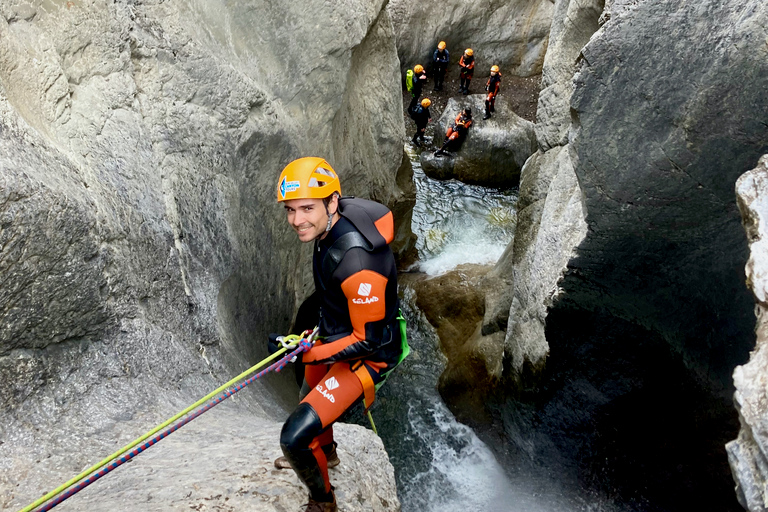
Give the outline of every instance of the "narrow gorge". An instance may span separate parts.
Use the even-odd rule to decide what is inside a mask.
[[[759,0],[676,2],[668,0],[491,0],[485,3],[358,0],[289,2],[256,0],[4,0],[0,8],[0,510],[21,509],[265,357],[268,332],[287,332],[303,299],[312,291],[311,248],[298,244],[273,196],[277,176],[289,160],[307,155],[323,156],[340,174],[347,194],[383,202],[394,211],[401,297],[412,337],[412,355],[383,388],[373,410],[380,438],[361,415],[338,427],[340,466],[331,471],[341,511],[440,510],[654,512],[768,510],[768,420],[765,315],[765,220],[768,216],[768,5]],[[61,510],[298,510],[307,493],[293,473],[274,469],[281,423],[296,403],[298,390],[291,369],[260,380],[57,508]],[[429,61],[440,39],[451,49],[450,79],[463,48],[473,47],[478,57],[472,95],[443,94],[428,130],[434,146],[459,107],[472,106],[477,120],[460,152],[443,160],[406,145],[414,126],[404,113],[404,71]],[[482,122],[483,86],[491,63],[503,70],[497,116]],[[535,82],[535,117],[517,102],[513,86]],[[490,245],[467,225],[479,218],[494,235]],[[449,252],[451,230],[467,230]]]

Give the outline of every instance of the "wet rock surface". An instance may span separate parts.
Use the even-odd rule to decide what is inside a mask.
[[[734,400],[738,412],[741,427],[737,438],[727,444],[728,456],[740,504],[747,510],[754,512],[766,509],[768,470],[765,465],[768,458],[768,405],[765,401],[765,383],[768,378],[768,352],[766,348],[768,337],[768,325],[766,313],[766,301],[768,289],[766,266],[768,255],[768,234],[765,229],[768,218],[768,154],[759,159],[757,167],[741,176],[736,183],[736,191],[743,224],[750,244],[750,256],[745,268],[747,282],[756,300],[756,345],[750,356],[749,362],[736,368],[734,372],[734,382],[736,389]]]

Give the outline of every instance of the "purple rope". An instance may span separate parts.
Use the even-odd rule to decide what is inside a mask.
[[[51,501],[36,510],[36,512],[44,512],[52,509],[57,505],[96,481],[111,471],[130,460],[134,457],[201,415],[213,407],[255,381],[267,373],[273,371],[280,372],[292,358],[305,351],[311,347],[311,343],[302,339],[297,349],[282,358],[275,363],[260,372],[227,390],[207,403],[199,409],[186,416],[162,432],[126,454],[114,460],[97,472],[92,474]]]

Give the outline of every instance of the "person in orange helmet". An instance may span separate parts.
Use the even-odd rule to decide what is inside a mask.
[[[445,149],[456,140],[456,144],[460,144],[466,136],[470,127],[473,123],[471,108],[466,107],[457,115],[453,124],[447,129],[443,144],[441,148],[434,152],[434,156],[446,155]]]
[[[500,74],[498,65],[493,65],[490,70],[490,75],[486,84],[485,89],[488,93],[485,102],[485,114],[483,118],[485,120],[489,119],[495,110],[494,106],[495,102],[495,98],[500,89],[501,74]]]
[[[449,52],[446,48],[446,41],[439,41],[437,48],[433,53],[433,67],[434,91],[441,91],[443,87],[444,78],[450,58]]]
[[[465,95],[469,95],[469,88],[474,72],[475,62],[474,53],[471,48],[467,48],[459,61],[460,71],[460,85],[459,92],[461,92]]]
[[[287,221],[302,242],[314,244],[313,267],[315,291],[299,310],[306,317],[296,320],[319,329],[318,341],[300,357],[305,369],[299,404],[283,425],[279,442],[284,456],[274,462],[278,468],[291,467],[310,491],[306,512],[337,512],[334,489],[329,480],[328,467],[339,463],[333,436],[333,425],[343,414],[363,400],[366,410],[373,402],[376,387],[381,384],[388,374],[408,353],[404,322],[399,310],[395,259],[389,244],[394,238],[393,213],[382,204],[360,198],[342,197],[339,177],[328,162],[318,157],[304,157],[291,162],[281,171],[277,187],[277,199],[284,207]]]
[[[419,106],[412,112],[411,116],[416,124],[417,130],[412,139],[414,145],[419,146],[423,143],[425,143],[425,134],[426,128],[431,119],[431,115],[429,108],[432,102],[429,98],[424,98]]]
[[[411,92],[412,96],[408,109],[409,112],[416,108],[419,102],[424,84],[426,83],[428,79],[423,66],[418,63],[413,69],[414,73],[413,77],[412,90]]]

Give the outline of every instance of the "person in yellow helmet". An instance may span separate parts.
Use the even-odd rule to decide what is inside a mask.
[[[490,75],[486,84],[485,89],[488,93],[485,102],[485,114],[483,118],[485,120],[489,119],[495,110],[494,106],[495,102],[495,98],[500,89],[501,74],[500,74],[498,65],[493,65],[490,70]]]
[[[433,67],[434,91],[441,91],[443,87],[444,78],[450,58],[449,52],[447,51],[445,41],[439,41],[437,48],[433,53]]]
[[[418,64],[413,68],[414,76],[413,74],[412,91],[411,89],[412,98],[408,108],[409,113],[413,111],[417,106],[421,96],[423,87],[427,81],[427,77],[423,65]]]
[[[274,462],[278,469],[292,468],[309,490],[309,501],[305,512],[337,512],[334,489],[329,480],[328,468],[339,464],[333,434],[333,424],[355,405],[364,400],[367,409],[373,402],[376,388],[408,352],[404,336],[404,321],[399,313],[396,263],[389,244],[394,238],[393,213],[384,205],[360,198],[342,197],[339,177],[328,162],[318,157],[305,157],[289,162],[278,178],[277,199],[284,207],[287,220],[302,242],[314,244],[313,259],[314,293],[303,303],[294,326],[294,332],[319,327],[318,341],[300,357],[304,372],[299,404],[283,425],[279,441],[284,455]],[[276,342],[281,339],[275,335],[270,335]]]
[[[460,57],[459,65],[461,69],[460,74],[460,85],[459,92],[461,92],[465,95],[469,95],[469,88],[474,72],[475,62],[474,53],[471,48],[467,48],[461,58]]]
[[[431,119],[431,115],[429,108],[432,102],[429,98],[423,98],[419,107],[415,108],[411,115],[412,118],[416,124],[417,130],[412,139],[412,143],[417,146],[419,146],[423,143],[425,143],[425,134],[426,128]]]

